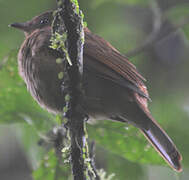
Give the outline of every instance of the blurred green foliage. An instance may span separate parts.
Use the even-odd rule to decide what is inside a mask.
[[[71,180],[71,175],[70,171],[71,171],[68,165],[69,164],[63,164],[63,163],[58,161],[56,157],[56,156],[53,151],[51,151],[47,153],[41,162],[40,167],[35,172],[34,170],[33,176],[35,180],[43,180],[41,179],[50,180],[54,179],[57,180],[64,180],[62,179],[69,180],[69,179]]]
[[[115,3],[122,4],[126,5],[124,4],[129,5],[140,5],[138,4],[143,5],[144,5],[148,3],[150,1],[148,0],[116,0],[116,1],[117,2]],[[92,4],[93,7],[97,7],[103,4],[104,3],[106,3],[115,2],[115,1],[114,0],[95,0],[97,1],[93,1]]]
[[[189,45],[188,41],[189,35],[189,25],[187,24],[176,31],[176,35],[173,33],[154,44],[149,51],[133,57],[130,60],[135,63],[140,72],[148,79],[147,84],[153,102],[149,104],[153,115],[168,133],[177,145],[183,156],[184,172],[178,176],[171,170],[165,166],[168,166],[164,162],[147,142],[141,133],[134,127],[116,122],[101,121],[87,127],[90,139],[95,140],[97,144],[96,151],[97,167],[105,169],[110,174],[115,173],[114,179],[123,180],[143,180],[159,179],[158,171],[163,179],[179,179],[184,180],[188,178],[189,170],[189,144],[187,140],[189,139],[189,133],[188,129],[189,125],[189,88],[188,55]],[[55,179],[56,170],[65,179],[70,178],[70,170],[66,165],[59,167],[57,166],[58,162],[52,150],[47,152],[42,147],[38,147],[37,143],[42,136],[43,138],[50,129],[58,124],[57,118],[40,108],[27,91],[24,83],[18,75],[17,64],[17,52],[24,35],[14,29],[7,28],[9,23],[16,22],[20,22],[25,21],[38,14],[44,11],[55,8],[55,1],[36,0],[30,1],[19,0],[15,1],[6,0],[0,0],[0,18],[1,22],[0,35],[0,122],[2,127],[6,124],[11,126],[17,137],[22,143],[34,170],[33,175],[36,180],[46,179],[47,180]],[[89,28],[109,41],[124,54],[135,48],[142,43],[148,36],[151,31],[153,20],[150,7],[150,0],[119,0],[115,1],[111,0],[79,0],[80,6],[84,13]],[[189,15],[189,4],[184,1],[180,1],[169,7],[165,7],[161,0],[158,0],[164,18],[172,25],[176,25]],[[177,53],[176,61],[170,58],[172,53]],[[172,0],[165,0],[169,6]],[[168,42],[171,36],[174,43]],[[160,48],[162,46],[166,53],[158,53],[163,52]],[[182,54],[183,48],[187,52]],[[152,173],[156,174],[152,177]]]

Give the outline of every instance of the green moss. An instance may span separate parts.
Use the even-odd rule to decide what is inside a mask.
[[[76,9],[76,13],[79,14],[80,13],[79,4],[77,0],[71,0],[72,3],[75,4]]]
[[[70,101],[70,95],[68,93],[65,97],[65,101],[68,102]]]
[[[67,33],[65,32],[62,34],[60,34],[56,32],[51,36],[50,43],[51,41],[51,45],[49,47],[56,50],[61,49],[65,54],[67,62],[68,60],[69,65],[72,65],[71,59],[70,59],[66,45],[67,37]]]
[[[53,34],[50,40],[51,43],[50,48],[55,49],[61,49],[59,48],[64,49],[65,49],[65,43],[67,39],[67,33],[60,34],[56,32],[54,33],[56,34]]]
[[[68,107],[65,106],[63,109],[64,114],[65,113],[68,112]]]
[[[57,64],[61,64],[63,62],[62,58],[57,58],[56,61]]]
[[[65,52],[66,58],[70,66],[72,66],[72,64],[71,60],[69,56],[69,54],[67,50],[68,49],[63,49],[65,48],[61,49]]]
[[[87,22],[85,20],[83,23],[84,28],[88,27],[87,26]]]
[[[63,72],[59,72],[58,75],[58,79],[63,79],[64,75],[64,73]]]

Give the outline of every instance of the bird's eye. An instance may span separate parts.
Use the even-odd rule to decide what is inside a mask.
[[[47,19],[42,19],[40,22],[40,24],[46,24],[50,21]]]

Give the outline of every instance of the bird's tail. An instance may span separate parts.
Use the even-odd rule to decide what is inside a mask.
[[[172,141],[169,137],[164,131],[151,116],[150,120],[151,119],[148,130],[141,129],[142,132],[150,143],[151,143],[156,150],[164,159],[171,167],[177,171],[182,171],[181,165],[180,162],[182,159],[182,157],[178,151],[176,147]]]

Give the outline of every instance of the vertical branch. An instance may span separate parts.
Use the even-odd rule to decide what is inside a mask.
[[[52,24],[52,28],[51,47],[57,51],[59,51],[61,55],[59,58],[61,58],[64,66],[62,77],[62,93],[64,94],[64,98],[62,101],[66,103],[64,103],[63,112],[63,116],[66,120],[69,133],[70,141],[70,152],[72,171],[73,176],[74,180],[99,179],[97,172],[95,168],[94,163],[90,158],[89,155],[87,139],[87,134],[85,126],[85,120],[86,116],[84,112],[82,107],[83,101],[82,76],[83,72],[83,47],[84,43],[83,16],[82,12],[79,10],[79,6],[77,0],[57,0],[58,8],[54,13],[54,20]]]
[[[83,50],[84,38],[83,23],[82,14],[79,9],[77,1],[73,0],[57,0],[58,8],[54,15],[55,16],[52,29],[53,29],[54,42],[55,42],[57,46],[56,49],[61,52],[63,61],[65,66],[64,73],[62,88],[62,91],[65,96],[65,105],[63,108],[64,118],[68,119],[68,128],[70,133],[71,143],[71,157],[72,173],[75,180],[85,180],[86,176],[85,169],[86,171],[85,162],[83,149],[84,151],[86,144],[85,130],[85,126],[84,122],[85,116],[80,105],[82,100],[82,85],[83,61]]]

